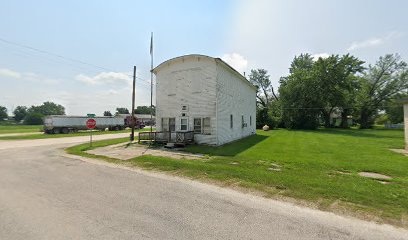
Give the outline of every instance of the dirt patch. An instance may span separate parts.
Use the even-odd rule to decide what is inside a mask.
[[[358,175],[361,175],[359,176],[375,179],[384,180],[388,180],[392,179],[392,177],[385,175],[377,173],[369,172],[359,172]]]
[[[389,149],[392,151],[397,153],[402,154],[406,156],[408,156],[408,150],[402,149]]]
[[[124,160],[129,160],[129,159],[145,155],[157,156],[162,157],[168,157],[178,159],[200,159],[204,157],[203,155],[186,153],[176,150],[170,150],[163,147],[150,147],[145,145],[137,144],[131,144],[131,145],[120,143],[122,144],[113,145],[102,147],[87,151],[88,153],[97,155],[101,155],[113,158]]]
[[[340,171],[336,171],[336,173],[346,175],[351,175],[351,173],[350,172],[342,171],[338,170]]]
[[[270,171],[276,171],[280,172],[281,170],[281,165],[273,163],[270,163],[270,167],[267,169]]]
[[[271,167],[267,169],[270,171],[281,171],[281,169],[279,168],[278,168]]]
[[[380,183],[385,185],[390,184],[391,184],[391,182],[383,181],[377,181]]]

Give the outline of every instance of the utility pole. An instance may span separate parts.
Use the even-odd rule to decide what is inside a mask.
[[[153,32],[151,32],[151,41],[150,46],[151,64],[151,72],[150,70],[151,78],[151,94],[150,115],[150,137],[152,133],[152,127],[153,123],[152,119],[153,115],[153,107],[152,109],[153,103],[152,99],[153,95]]]
[[[134,66],[133,71],[133,81],[132,98],[132,102],[131,125],[132,130],[131,131],[130,141],[134,141],[134,137],[135,123],[136,122],[135,119],[134,115],[135,109],[135,92],[136,74],[136,66]]]

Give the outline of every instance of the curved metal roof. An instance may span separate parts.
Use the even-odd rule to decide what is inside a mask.
[[[188,55],[184,55],[172,58],[163,62],[157,66],[153,69],[152,68],[152,72],[156,74],[161,67],[165,66],[165,65],[180,59],[194,57],[198,57],[207,58],[215,61],[222,64],[231,70],[240,78],[245,81],[248,85],[256,90],[257,90],[257,87],[255,86],[247,80],[244,76],[231,66],[220,58],[216,58],[205,55],[199,54],[186,54]]]

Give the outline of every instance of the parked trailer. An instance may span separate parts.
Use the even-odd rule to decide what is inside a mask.
[[[91,118],[84,116],[73,116],[55,115],[50,116],[46,116],[44,120],[44,132],[48,134],[55,134],[62,133],[66,134],[72,132],[76,132],[79,130],[87,130],[86,121]],[[95,130],[105,130],[107,127],[110,131],[119,130],[124,130],[127,126],[124,117],[93,117],[92,119],[96,120],[96,125]]]

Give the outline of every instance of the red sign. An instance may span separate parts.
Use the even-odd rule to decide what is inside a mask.
[[[96,126],[96,121],[93,119],[89,119],[86,121],[86,125],[88,129],[94,129]]]

